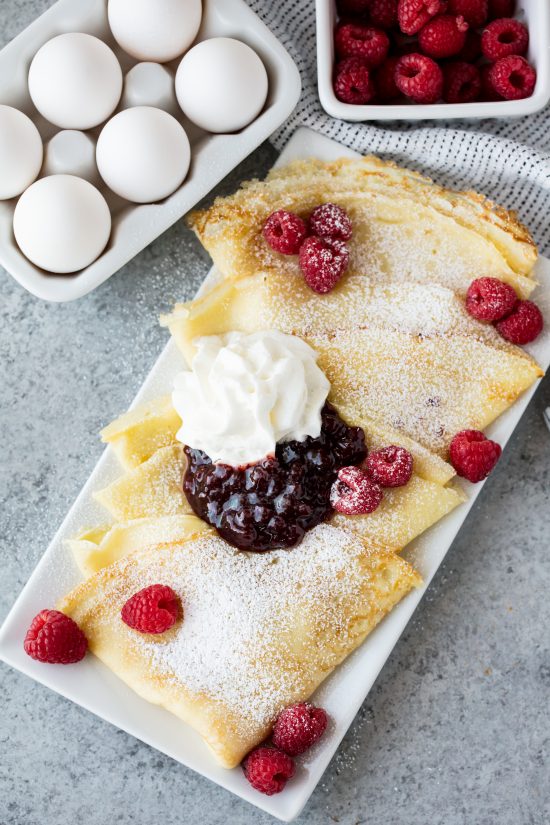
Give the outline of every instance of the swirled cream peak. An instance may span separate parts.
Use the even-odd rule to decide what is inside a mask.
[[[318,437],[321,430],[321,411],[331,386],[316,362],[317,356],[314,350],[299,338],[273,330],[249,334],[233,332],[220,336],[208,336],[194,340],[196,350],[190,369],[177,374],[174,382],[173,405],[183,422],[177,434],[178,440],[190,447],[204,451],[215,462],[238,466],[254,463],[274,453],[277,442],[295,440],[303,441],[307,436]]]

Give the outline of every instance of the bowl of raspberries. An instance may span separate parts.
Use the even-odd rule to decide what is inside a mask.
[[[318,80],[321,104],[330,115],[346,120],[398,120],[503,117],[521,116],[540,110],[550,101],[550,0],[317,0]]]

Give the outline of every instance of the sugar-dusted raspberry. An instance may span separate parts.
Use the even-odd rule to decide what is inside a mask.
[[[274,212],[268,217],[264,225],[263,232],[264,238],[271,248],[280,253],[287,255],[294,255],[298,253],[302,243],[307,235],[307,227],[304,221],[297,215],[291,212],[282,209]]]
[[[493,21],[486,26],[482,34],[481,46],[483,55],[492,62],[514,55],[523,55],[527,52],[529,41],[529,32],[525,25],[513,18],[501,18]]]
[[[466,34],[465,45],[456,56],[456,60],[461,62],[472,63],[476,62],[481,56],[481,34],[471,29],[470,28]]]
[[[352,57],[344,59],[337,64],[335,70],[334,89],[336,97],[343,102],[355,105],[364,105],[369,103],[375,95],[376,90],[371,71],[363,58]]]
[[[416,53],[401,56],[398,62],[395,72],[395,81],[399,90],[417,104],[429,104],[434,103],[441,98],[443,87],[443,76],[442,71],[438,64],[429,57]]]
[[[478,320],[492,322],[501,319],[512,311],[517,301],[517,295],[512,286],[492,277],[483,277],[475,280],[470,284],[466,296],[466,309],[469,314]]]
[[[462,16],[440,15],[429,21],[421,30],[419,34],[419,46],[425,54],[436,59],[448,58],[457,54],[464,48],[468,25]]]
[[[496,328],[503,338],[512,343],[518,345],[525,345],[535,340],[542,331],[544,324],[542,313],[536,304],[527,300],[521,300],[516,303],[514,308],[510,314],[495,323]]]
[[[55,664],[69,664],[78,662],[85,656],[88,644],[86,637],[73,619],[59,611],[46,609],[39,612],[32,621],[24,640],[24,650],[32,658],[41,662]]]
[[[302,245],[299,255],[299,263],[307,284],[317,293],[322,294],[329,292],[334,288],[345,272],[349,261],[349,253],[346,245],[342,242],[334,240],[329,241],[318,237],[313,236],[306,239]]]
[[[337,479],[332,486],[330,501],[334,510],[347,515],[356,515],[370,513],[377,509],[383,498],[383,494],[379,485],[371,479],[366,471],[354,466],[349,466],[339,470]]]
[[[253,787],[260,792],[270,796],[280,792],[284,789],[287,781],[294,775],[295,767],[291,757],[279,749],[262,746],[251,751],[242,763],[243,770],[246,778]]]
[[[359,16],[366,15],[369,6],[370,0],[337,0],[337,8],[340,16]]]
[[[352,223],[350,218],[346,211],[338,205],[333,203],[325,203],[316,207],[311,214],[309,221],[310,227],[313,234],[325,239],[335,239],[345,241],[349,240],[352,236]]]
[[[144,588],[133,595],[123,606],[121,612],[121,618],[128,626],[143,633],[159,634],[164,632],[174,625],[180,614],[181,604],[177,594],[167,585],[155,584]]]
[[[516,0],[488,0],[489,21],[490,20],[507,17],[513,17],[516,6]]]
[[[536,84],[537,75],[535,70],[524,57],[513,55],[502,59],[494,63],[489,70],[487,76],[489,82],[499,96],[507,100],[523,99],[532,95]]]
[[[388,57],[375,74],[375,81],[377,96],[383,102],[387,102],[399,97],[400,92],[395,82],[395,75],[397,64],[399,60],[399,56]]]
[[[488,0],[448,0],[448,13],[456,15],[462,15],[469,25],[475,28],[483,26],[486,22],[488,18]]]
[[[308,703],[302,702],[289,707],[282,711],[278,717],[273,730],[273,742],[275,746],[290,756],[296,756],[302,754],[321,738],[327,728],[328,720],[327,714],[322,708],[316,707]]]
[[[446,0],[399,0],[398,7],[398,21],[400,29],[404,34],[411,35],[418,33],[423,26],[432,18],[446,10]]]
[[[402,447],[391,445],[369,453],[364,463],[365,468],[373,480],[382,487],[400,487],[406,485],[412,476],[413,466],[413,458],[409,451]]]
[[[481,88],[481,79],[479,69],[475,66],[469,63],[460,61],[447,64],[443,68],[444,81],[443,92],[443,99],[448,103],[466,103],[473,102],[479,99]]]
[[[495,102],[503,99],[496,90],[491,82],[490,73],[493,64],[486,64],[479,67],[481,83],[481,99],[490,102]]]
[[[352,23],[337,26],[335,37],[335,47],[339,58],[354,57],[362,57],[370,68],[374,68],[380,65],[387,56],[390,44],[387,34],[381,29],[375,27]]]
[[[369,0],[368,9],[369,10],[370,22],[374,25],[384,29],[391,29],[397,25],[397,14],[398,0]]]
[[[486,478],[499,460],[502,450],[499,444],[486,438],[483,432],[472,430],[465,430],[454,436],[450,446],[450,461],[458,475],[474,483],[478,482]]]

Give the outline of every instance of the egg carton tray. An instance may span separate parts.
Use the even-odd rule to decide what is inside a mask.
[[[0,202],[0,264],[29,292],[42,299],[57,302],[71,301],[88,293],[106,280],[185,214],[237,165],[269,136],[289,115],[299,99],[301,85],[298,70],[286,50],[243,0],[203,0],[203,20],[195,43],[213,37],[234,37],[248,44],[259,54],[267,70],[269,81],[268,97],[261,113],[253,122],[239,132],[228,134],[210,134],[193,125],[180,113],[178,118],[188,134],[191,146],[191,166],[185,182],[168,198],[155,204],[135,205],[116,196],[104,185],[98,187],[108,202],[112,215],[112,232],[108,245],[100,257],[86,268],[72,275],[52,275],[33,265],[19,250],[13,234],[13,215],[17,199]],[[117,45],[110,31],[107,16],[107,0],[60,0],[35,21],[0,52],[0,102],[21,110],[33,120],[45,144],[60,130],[42,117],[32,103],[27,84],[29,66],[38,49],[51,38],[66,32],[85,32],[99,37],[114,50],[125,74],[137,63]],[[165,65],[174,75],[179,59]],[[101,131],[99,127],[87,132],[95,141]]]

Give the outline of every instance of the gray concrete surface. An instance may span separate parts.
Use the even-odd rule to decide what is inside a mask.
[[[395,825],[546,825],[550,820],[549,746],[550,627],[550,514],[549,497],[550,436],[542,421],[542,409],[550,403],[550,380],[544,382],[412,623],[400,641],[300,820],[300,825]],[[155,318],[175,300],[192,297],[209,267],[208,257],[180,222],[97,291],[75,303],[52,306],[32,298],[0,269],[0,429],[1,433],[0,522],[0,621],[5,616],[102,451],[96,431],[128,405],[167,339]],[[0,669],[0,825],[150,825],[226,825],[266,825],[275,821],[188,770],[3,665]],[[0,41],[6,42],[50,4],[47,0],[4,0],[0,5]],[[216,191],[230,191],[241,179],[265,172],[274,160],[274,150],[265,144]]]

